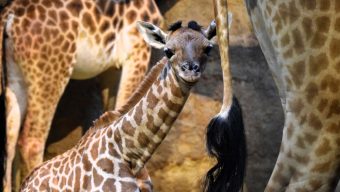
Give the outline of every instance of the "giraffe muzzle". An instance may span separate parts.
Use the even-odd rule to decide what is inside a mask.
[[[181,70],[184,72],[186,72],[190,71],[195,73],[199,73],[200,71],[200,67],[197,63],[189,62],[185,62],[185,63],[181,65]]]
[[[181,79],[187,83],[193,83],[197,82],[201,75],[201,68],[199,64],[192,62],[186,62],[181,65],[180,66],[180,70],[179,75]]]

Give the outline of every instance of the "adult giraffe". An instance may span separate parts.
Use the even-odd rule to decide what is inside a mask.
[[[65,87],[70,79],[85,79],[93,77],[111,67],[122,68],[122,76],[117,101],[117,107],[122,105],[144,76],[150,57],[150,49],[137,31],[135,24],[136,20],[145,20],[156,24],[160,21],[161,16],[153,0],[95,0],[91,1],[83,0],[15,0],[8,5],[1,14],[0,37],[4,37],[2,51],[6,54],[2,64],[7,70],[6,92],[7,154],[5,187],[10,190],[12,162],[14,157],[16,144],[20,128],[22,128],[18,143],[25,169],[24,175],[42,162],[45,143],[56,107]]]
[[[265,191],[333,191],[338,183],[340,163],[340,58],[340,1],[336,0],[246,0],[248,10],[256,34],[264,54],[278,86],[283,108],[285,113],[285,123],[280,152],[273,172]]]

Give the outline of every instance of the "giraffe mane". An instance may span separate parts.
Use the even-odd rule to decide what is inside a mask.
[[[107,126],[115,120],[119,118],[122,114],[118,113],[120,112],[114,111],[108,111],[101,115],[98,119],[93,122],[93,126],[92,127],[93,129],[97,129],[102,128]]]
[[[161,59],[156,65],[152,67],[148,74],[136,89],[123,106],[118,109],[114,111],[110,111],[106,112],[99,117],[98,119],[93,122],[93,126],[88,130],[84,136],[84,138],[86,138],[93,132],[99,129],[109,126],[114,121],[125,114],[126,113],[136,104],[137,104],[151,86],[156,79],[158,77],[166,62],[166,58]]]

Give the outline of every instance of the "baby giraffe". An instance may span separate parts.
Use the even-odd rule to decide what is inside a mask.
[[[127,103],[132,107],[119,111],[119,117],[110,117],[106,114],[99,118],[92,129],[87,132],[75,147],[64,153],[44,163],[31,172],[21,186],[21,191],[104,191],[127,192],[139,192],[137,176],[166,135],[185,104],[191,88],[199,79],[205,67],[209,52],[212,47],[210,40],[216,33],[214,21],[205,31],[195,22],[191,21],[186,28],[182,26],[180,21],[170,26],[168,34],[152,24],[143,22],[138,22],[138,28],[147,43],[156,48],[163,49],[166,56],[156,64]]]

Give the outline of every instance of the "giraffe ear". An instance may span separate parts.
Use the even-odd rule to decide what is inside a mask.
[[[208,37],[209,41],[211,39],[215,36],[216,36],[216,22],[214,19],[210,24],[208,28],[204,31],[203,32],[207,39]],[[230,12],[228,12],[228,29],[230,30],[231,25],[232,21],[232,13]]]
[[[216,36],[216,22],[214,19],[210,24],[207,29],[203,31],[204,34],[206,38],[210,40],[211,39],[215,36]]]
[[[147,43],[153,47],[159,49],[160,49],[164,48],[167,36],[168,35],[164,32],[158,27],[150,23],[141,21],[138,21],[137,24],[137,28],[143,37],[146,42]]]

